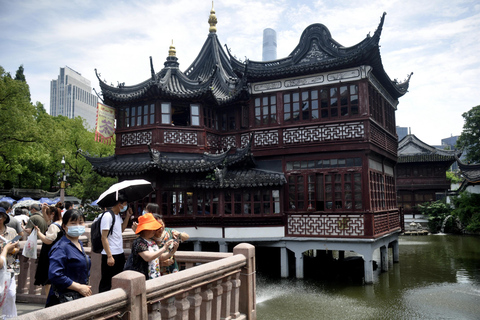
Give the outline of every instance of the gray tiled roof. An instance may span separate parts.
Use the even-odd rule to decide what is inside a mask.
[[[269,61],[255,61],[247,60],[244,64],[231,55],[230,56],[234,70],[239,74],[244,73],[250,81],[259,81],[283,78],[316,73],[364,65],[372,65],[374,75],[394,98],[398,98],[404,95],[408,90],[410,75],[405,82],[399,83],[396,80],[392,81],[385,72],[381,59],[379,42],[386,13],[384,13],[381,18],[379,26],[372,36],[368,35],[364,40],[351,47],[344,47],[332,38],[329,29],[321,24],[312,24],[305,29],[297,46],[290,55],[285,58]]]
[[[256,187],[277,186],[281,186],[286,183],[286,178],[282,172],[278,172],[256,169],[244,169],[242,170],[227,170],[222,182],[218,179],[213,180],[209,179],[199,180],[194,182],[194,187],[203,188],[237,188]]]
[[[398,163],[425,162],[450,162],[451,165],[455,160],[455,156],[461,154],[461,151],[453,150],[444,150],[433,147],[425,143],[419,139],[414,135],[411,134],[406,136],[399,142],[398,151]]]
[[[457,158],[458,165],[462,175],[463,175],[468,182],[472,183],[476,183],[480,182],[480,164],[466,164],[462,162],[461,162],[459,158]]]
[[[220,105],[230,102],[245,99],[248,95],[248,90],[244,79],[239,78],[232,69],[228,58],[221,46],[215,33],[210,33],[199,54],[190,67],[183,73],[179,68],[176,56],[168,56],[164,68],[155,75],[152,63],[152,77],[141,83],[130,86],[120,85],[116,87],[109,85],[104,81],[97,74],[105,103],[113,106],[142,99],[159,98],[183,100],[202,99]]]

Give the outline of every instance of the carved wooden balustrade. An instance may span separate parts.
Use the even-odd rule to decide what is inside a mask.
[[[287,217],[287,236],[302,237],[330,237],[353,238],[375,238],[390,232],[401,230],[403,223],[403,218],[402,213],[397,209],[392,210],[372,213],[354,213],[324,214],[289,214]]]
[[[177,148],[195,149],[201,147],[210,152],[225,150],[229,147],[236,148],[246,147],[250,139],[250,135],[254,133],[254,142],[253,149],[258,151],[264,148],[271,148],[288,147],[293,145],[330,142],[355,139],[360,140],[365,139],[365,122],[358,119],[338,123],[298,125],[276,126],[268,128],[261,128],[250,130],[241,130],[229,133],[220,133],[216,131],[202,128],[162,127],[162,131],[149,129],[144,130],[138,129],[131,132],[117,132],[117,138],[121,147],[145,147],[150,143],[156,148],[170,146]],[[383,141],[388,138],[378,136],[374,141],[383,146],[388,142]]]

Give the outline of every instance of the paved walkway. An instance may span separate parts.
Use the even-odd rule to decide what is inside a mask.
[[[43,304],[24,303],[16,303],[17,309],[17,313],[18,315],[22,315],[27,313],[41,309],[43,309],[45,305]]]

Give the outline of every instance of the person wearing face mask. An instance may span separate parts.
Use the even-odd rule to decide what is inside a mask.
[[[75,209],[67,210],[62,219],[62,228],[66,234],[51,248],[49,255],[49,267],[48,276],[51,286],[47,300],[46,307],[92,295],[91,287],[88,283],[90,274],[91,260],[85,253],[82,243],[79,238],[85,231],[85,217],[81,212]]]
[[[128,208],[128,204],[125,197],[119,192],[117,203],[103,216],[100,226],[102,234],[101,240],[103,245],[101,269],[101,279],[99,285],[99,292],[109,291],[111,288],[111,281],[114,276],[122,272],[125,264],[125,257],[123,247],[123,240],[122,233],[126,228],[132,214],[132,209]],[[119,214],[124,212],[126,213],[125,220]],[[112,227],[112,233],[110,231]]]

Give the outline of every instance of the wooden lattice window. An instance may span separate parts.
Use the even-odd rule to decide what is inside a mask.
[[[384,176],[381,174],[376,172],[370,171],[370,184],[371,202],[373,210],[382,210],[386,208],[385,197],[385,189]]]
[[[304,183],[304,175],[290,175],[288,178],[288,210],[298,211],[299,210],[306,210],[305,203],[305,196],[304,192],[305,188]]]
[[[289,185],[288,194],[289,204],[288,211],[331,211],[360,210],[363,208],[362,203],[362,192],[361,173],[340,172],[338,173],[307,173],[299,175],[295,174],[288,176]],[[306,200],[303,190],[306,190]]]
[[[121,128],[136,127],[149,125],[153,125],[155,122],[155,104],[145,104],[145,105],[126,107],[121,108],[119,114],[119,127]]]
[[[274,95],[269,96],[259,97],[255,98],[255,126],[263,126],[268,125],[277,124],[277,109],[276,96]]]
[[[218,120],[216,114],[212,109],[207,107],[203,107],[203,115],[204,127],[218,130]]]
[[[225,202],[224,213],[228,215],[231,214],[239,215],[252,214],[258,214],[267,215],[280,213],[280,194],[279,190],[273,190],[264,189],[260,190],[245,190],[225,191]]]
[[[196,193],[197,208],[196,215],[217,215],[219,210],[218,206],[219,206],[218,196],[217,192],[213,191],[200,191]]]
[[[383,127],[384,125],[384,103],[385,103],[384,99],[378,91],[371,85],[369,85],[369,103],[370,113],[373,118],[377,123]]]

